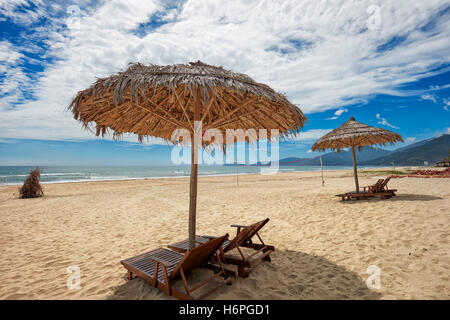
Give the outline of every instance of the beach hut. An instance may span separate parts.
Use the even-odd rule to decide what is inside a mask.
[[[267,138],[271,139],[270,129],[278,129],[281,137],[297,135],[307,118],[299,108],[287,100],[285,96],[276,92],[267,85],[256,82],[245,74],[232,72],[221,67],[213,66],[200,61],[187,64],[179,64],[162,66],[156,65],[131,64],[127,70],[98,80],[90,87],[78,93],[68,107],[76,118],[87,128],[93,127],[97,136],[104,136],[110,129],[116,139],[126,132],[136,134],[141,142],[146,137],[159,137],[169,142],[178,143],[172,140],[172,133],[178,129],[185,128],[193,135],[201,135],[208,129],[218,129],[225,137],[226,129],[268,129]],[[198,156],[198,147],[202,146],[193,145],[191,157],[189,218],[189,236],[190,248],[194,247],[197,196]],[[202,121],[202,132],[197,132],[194,121]],[[226,143],[225,138],[221,146]]]
[[[359,194],[359,185],[357,173],[357,167],[355,149],[361,150],[362,147],[373,145],[385,145],[388,143],[393,144],[399,141],[403,141],[402,137],[398,134],[391,131],[380,128],[370,126],[356,121],[354,117],[351,117],[348,121],[344,123],[339,127],[333,130],[315,142],[310,150],[317,151],[321,151],[329,149],[339,152],[345,148],[351,148],[352,150],[354,175],[356,191]]]

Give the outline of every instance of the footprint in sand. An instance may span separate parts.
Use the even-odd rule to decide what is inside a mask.
[[[421,263],[412,263],[408,265],[408,267],[410,270],[417,271],[421,271],[425,269],[425,265]]]

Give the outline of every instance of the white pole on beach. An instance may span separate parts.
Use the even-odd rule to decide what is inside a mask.
[[[239,166],[237,162],[236,165],[236,177],[237,181],[236,179],[237,185],[238,187],[239,185],[239,180],[238,173],[239,175],[238,166]]]
[[[319,155],[321,167],[321,171],[322,183],[322,187],[324,186],[324,182],[323,171],[323,165],[321,155],[319,150]]]

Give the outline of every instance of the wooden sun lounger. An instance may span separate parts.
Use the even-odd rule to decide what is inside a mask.
[[[226,284],[231,284],[232,278],[235,278],[235,273],[224,268],[218,256],[218,250],[228,238],[228,233],[224,236],[206,241],[200,244],[190,251],[187,251],[183,254],[163,248],[156,249],[140,255],[127,259],[121,261],[122,265],[128,270],[128,279],[131,280],[134,275],[141,278],[156,288],[161,290],[170,296],[173,296],[179,299],[194,299],[192,293],[218,277],[224,278],[211,290],[196,299],[204,299],[212,293]],[[214,271],[214,274],[209,278],[194,286],[189,287],[186,277],[187,272],[198,267],[204,267]],[[179,291],[170,286],[172,281],[180,277],[180,275],[183,282],[185,292]],[[217,266],[209,262],[214,255],[217,255]]]
[[[363,193],[364,191],[365,193],[367,188],[367,192],[376,194],[377,193],[383,194],[384,193],[389,193],[393,196],[395,196],[396,189],[389,189],[386,184],[390,181],[391,177],[392,176],[390,176],[385,179],[380,179],[373,185],[365,187],[363,187]]]
[[[247,277],[252,270],[263,261],[271,261],[270,254],[275,251],[274,246],[265,244],[258,233],[269,220],[268,217],[267,219],[260,221],[249,226],[237,225],[231,225],[237,228],[237,232],[234,239],[225,241],[219,251],[219,256],[221,261],[227,264],[232,264],[237,266],[239,277]],[[188,240],[183,241],[167,246],[171,249],[180,252],[185,252],[188,247]],[[202,236],[197,236],[197,241],[202,242],[217,238],[213,236],[204,235]],[[241,247],[254,249],[256,251],[246,257],[241,249]],[[239,253],[239,256],[232,256],[227,253],[234,249]],[[251,240],[256,235],[261,243],[255,243]]]
[[[397,189],[389,189],[387,186],[387,184],[390,180],[392,176],[390,176],[385,179],[384,180],[380,185],[377,190],[377,192],[388,192],[395,196],[395,191],[396,193]]]
[[[373,185],[371,185],[363,187],[362,186],[363,192],[373,192],[374,190],[378,190],[379,186],[383,183],[384,179],[380,179]]]
[[[385,179],[379,179],[374,185],[363,187],[363,191],[358,193],[356,192],[350,192],[336,195],[337,197],[341,197],[342,201],[347,200],[354,199],[358,200],[371,197],[380,197],[380,199],[386,199],[390,198],[395,195],[396,189],[388,189],[387,184],[391,178],[391,175]]]

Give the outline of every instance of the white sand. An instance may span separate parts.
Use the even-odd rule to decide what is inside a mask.
[[[218,299],[450,299],[450,247],[448,242],[450,233],[450,179],[392,179],[388,186],[398,189],[398,195],[392,199],[342,202],[334,194],[354,189],[351,171],[325,172],[326,187],[321,187],[319,172],[287,173],[268,176],[252,175],[240,176],[240,187],[236,186],[236,177],[200,177],[199,182],[197,234],[234,234],[230,224],[249,224],[267,217],[271,219],[262,232],[264,241],[277,247],[271,262],[258,266],[249,278],[238,280],[210,297]],[[158,180],[55,184],[45,185],[45,198],[17,200],[17,186],[0,186],[0,299],[167,299],[166,295],[139,279],[126,280],[126,272],[119,261],[137,254],[187,238],[189,179]],[[68,277],[67,266],[78,265],[81,271],[81,290],[68,290],[66,284]],[[365,272],[370,264],[381,268],[381,288],[371,290],[365,285],[369,275]],[[375,183],[375,176],[360,176],[360,186]],[[197,270],[190,278],[195,281],[205,273]]]

